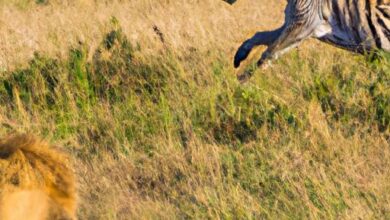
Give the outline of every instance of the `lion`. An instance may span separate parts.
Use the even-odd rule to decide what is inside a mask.
[[[76,191],[75,180],[73,172],[69,165],[69,158],[62,152],[50,146],[44,141],[28,134],[11,134],[4,138],[0,139],[0,219],[5,220],[30,220],[55,219],[72,220],[76,219]]]

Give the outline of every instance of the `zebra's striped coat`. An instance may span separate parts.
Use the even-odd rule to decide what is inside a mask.
[[[329,33],[319,39],[350,50],[362,53],[377,48],[390,51],[390,6],[389,1],[381,0],[329,0],[325,0],[322,9],[323,19],[328,23],[332,29],[330,33]]]

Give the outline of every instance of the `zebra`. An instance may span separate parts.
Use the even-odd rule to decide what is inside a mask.
[[[253,37],[243,42],[237,51],[234,58],[234,67],[238,68],[243,60],[247,58],[252,49],[256,46],[263,45],[268,46],[257,63],[257,67],[266,67],[271,60],[275,59],[292,48],[296,47],[304,40],[312,37],[340,48],[348,50],[356,53],[365,54],[379,49],[390,52],[390,0],[288,0],[285,12],[285,22],[280,28],[270,31],[257,32]],[[238,77],[243,81],[250,77],[251,73],[247,72]]]

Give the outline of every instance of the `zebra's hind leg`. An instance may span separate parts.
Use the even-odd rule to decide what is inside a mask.
[[[311,32],[306,30],[302,27],[296,26],[293,26],[286,28],[286,30],[281,34],[279,38],[272,43],[262,55],[257,64],[260,67],[266,64],[272,60],[272,59],[276,59],[283,54],[287,52],[291,49],[296,47],[304,40],[310,37],[311,33]]]
[[[267,50],[263,53],[261,57],[257,63],[257,67],[263,68],[263,69],[270,65],[271,59],[277,59],[281,55],[285,53],[291,49],[298,46],[302,41],[310,37],[313,29],[306,29],[301,26],[293,26],[295,25],[282,29],[282,30],[278,37],[268,44]],[[238,76],[238,80],[243,83],[250,79],[254,72],[253,70],[251,71],[246,71],[242,74]]]
[[[257,67],[262,69],[266,69],[270,66],[272,65],[271,60],[274,59],[278,59],[278,57],[292,48],[297,47],[300,42],[296,42],[298,43],[293,44],[272,56],[272,59],[270,57],[271,57],[270,53],[272,53],[267,49],[262,55],[262,56],[257,63]],[[237,76],[238,80],[242,83],[244,83],[249,80],[252,76],[255,70],[256,69],[252,69],[250,70],[246,70],[241,74]]]
[[[329,24],[325,22],[314,22],[310,23],[298,22],[293,23],[288,26],[281,34],[278,39],[277,39],[271,44],[269,46],[260,59],[257,64],[259,66],[267,65],[272,59],[276,59],[283,54],[296,47],[304,40],[311,37],[320,38],[326,35],[331,32],[331,28]]]
[[[258,32],[251,38],[247,40],[240,46],[235,55],[234,60],[234,67],[237,68],[239,67],[241,62],[247,58],[251,51],[255,46],[264,45],[268,46],[269,45],[275,41],[280,35],[283,31],[283,27],[280,28],[273,31],[259,32]]]

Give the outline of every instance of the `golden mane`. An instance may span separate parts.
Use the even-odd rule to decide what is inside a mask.
[[[75,219],[76,201],[75,179],[72,170],[69,166],[69,160],[65,154],[51,147],[45,142],[31,135],[25,134],[14,134],[0,140],[0,219],[6,220],[15,219],[26,219],[30,220],[35,219]]]

